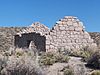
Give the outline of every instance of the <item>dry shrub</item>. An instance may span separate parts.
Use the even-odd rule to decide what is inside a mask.
[[[64,75],[74,75],[73,71],[70,69],[65,69],[64,71]]]
[[[39,61],[41,65],[52,65],[57,62],[62,62],[60,63],[65,62],[67,63],[69,59],[70,58],[66,55],[64,55],[62,54],[57,52],[57,53],[48,52],[43,54],[42,54]]]
[[[16,50],[11,53],[10,51],[6,53],[6,52],[3,54],[5,58],[6,56],[8,58],[6,62],[6,64],[1,70],[1,75],[44,75],[42,70],[38,64],[37,62],[38,62],[35,58],[34,53],[35,52],[31,50],[27,50],[19,49],[17,48]]]
[[[69,59],[70,59],[68,55],[65,55],[61,53],[58,53],[54,54],[54,58],[57,60],[54,62],[59,62],[64,63],[62,62],[68,63]]]
[[[42,75],[42,71],[38,65],[33,61],[33,59],[26,57],[21,57],[23,58],[19,57],[21,58],[13,57],[15,58],[11,57],[13,58],[7,62],[7,66],[3,69],[1,73],[4,75]]]
[[[8,60],[7,61],[7,57],[6,57],[1,54],[0,55],[0,75],[1,75],[1,72],[3,68],[5,68],[6,65]]]
[[[89,58],[97,51],[97,47],[93,46],[86,46],[84,47],[79,50],[73,50],[70,54],[70,56],[81,57],[82,57],[82,61],[86,61],[84,62],[88,61]]]
[[[39,61],[40,65],[51,65],[55,63],[54,53],[49,52],[47,53],[42,54]]]
[[[81,49],[82,53],[81,51],[81,56],[83,61],[87,62],[89,59],[98,49],[96,46],[87,46],[85,47],[84,47]]]
[[[88,60],[87,62],[88,66],[92,67],[93,68],[100,69],[100,50],[99,50],[94,53],[92,55]]]
[[[63,68],[63,69],[62,72],[63,70],[63,75],[74,75],[74,72],[72,68],[68,65],[67,67]]]
[[[92,72],[91,73],[90,75],[100,75],[100,70],[96,70]]]

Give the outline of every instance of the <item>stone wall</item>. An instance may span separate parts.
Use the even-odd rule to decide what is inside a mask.
[[[36,22],[34,23],[30,26],[23,29],[18,33],[16,35],[22,36],[20,35],[26,33],[31,33],[36,32],[34,33],[39,33],[41,36],[46,35],[50,32],[50,29],[46,26],[40,23],[40,22]]]
[[[95,45],[97,44],[93,43],[93,39],[91,39],[90,35],[85,31],[85,27],[84,27],[82,22],[76,17],[68,16],[66,16],[62,19],[61,19],[58,21],[57,22],[55,25],[49,33],[50,34],[46,35],[46,49],[47,51],[51,51],[56,50],[60,48],[69,49],[73,49],[75,50],[80,49],[86,46],[97,46]]]
[[[30,43],[32,42],[33,44],[30,45],[34,45],[33,46],[35,50],[35,46],[37,50],[42,51],[46,51],[46,39],[45,35],[49,34],[50,30],[49,28],[42,24],[38,22],[36,22],[34,23],[30,26],[21,30],[20,32],[15,35],[15,47],[23,48],[27,47],[25,48],[29,48]]]
[[[17,35],[17,37],[22,39],[22,43],[20,41],[19,45],[23,43],[27,46],[23,41],[26,41],[31,39],[31,41],[36,41],[36,38],[35,40],[34,40],[29,37],[34,37],[35,35],[37,39],[37,36],[34,34],[31,33],[33,33],[39,34],[39,37],[44,37],[45,39],[46,40],[42,40],[43,44],[39,43],[41,42],[41,38],[37,40],[37,44],[36,42],[35,43],[38,47],[38,49],[43,49],[41,50],[45,49],[47,51],[55,51],[59,49],[59,48],[72,49],[79,49],[86,46],[96,46],[96,42],[98,46],[98,40],[95,39],[99,38],[100,38],[100,37],[96,36],[100,34],[96,34],[95,32],[95,36],[93,33],[89,33],[85,31],[85,27],[84,27],[82,22],[76,17],[70,16],[65,16],[64,18],[59,20],[60,21],[57,21],[53,28],[50,30],[49,28],[42,24],[38,22],[33,23],[31,26],[27,27],[1,27],[0,30],[0,50],[7,50],[11,47],[15,45],[16,46],[18,46],[18,40],[14,39],[16,38]],[[13,44],[16,42],[17,42],[17,44]],[[23,35],[26,35],[24,38]],[[41,44],[41,48],[39,48],[40,46]],[[93,41],[94,38],[95,41]],[[29,34],[33,34],[31,35]],[[45,44],[45,48],[44,46]],[[92,39],[91,38],[92,36]]]

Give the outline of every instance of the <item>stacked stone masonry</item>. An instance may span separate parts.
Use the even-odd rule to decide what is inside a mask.
[[[35,32],[36,33],[40,33],[41,37],[42,36],[49,33],[50,29],[44,25],[38,22],[33,23],[31,26],[30,26],[23,29],[18,33],[16,34],[20,36],[23,34],[27,33],[31,33]]]
[[[85,27],[84,27],[82,22],[76,17],[70,16],[65,16],[64,18],[59,20],[60,21],[57,21],[53,28],[51,30],[47,27],[45,25],[41,24],[38,22],[37,22],[33,24],[29,27],[28,26],[25,30],[24,28],[20,33],[17,33],[17,35],[21,35],[20,36],[25,33],[30,33],[34,32],[39,33],[42,35],[40,36],[45,36],[46,40],[46,45],[45,43],[46,51],[56,51],[60,48],[69,49],[80,49],[86,46],[96,46],[96,42],[95,44],[92,38],[91,40],[90,34],[85,31]]]
[[[46,50],[49,51],[56,50],[60,48],[71,49],[81,49],[82,47],[89,46],[97,46],[95,45],[97,44],[93,43],[93,39],[91,39],[90,35],[85,31],[85,27],[84,27],[82,22],[76,17],[70,16],[65,16],[64,18],[59,20],[60,21],[57,21],[55,25],[49,33],[49,35],[46,35]]]

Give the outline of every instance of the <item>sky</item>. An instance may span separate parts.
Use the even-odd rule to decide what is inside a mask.
[[[83,23],[86,28],[86,31],[91,32],[100,32],[100,0],[0,0],[0,27],[9,27],[14,26],[12,27],[21,26],[26,26],[30,25],[35,22],[42,22],[40,23],[44,24],[50,28],[52,28],[56,22],[57,21],[65,16],[75,16],[79,18]]]

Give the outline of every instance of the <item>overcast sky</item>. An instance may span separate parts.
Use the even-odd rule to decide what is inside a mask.
[[[57,21],[65,16],[76,16],[84,23],[84,27],[85,26],[87,31],[96,32],[100,32],[100,0],[0,0],[0,26],[26,26],[30,25],[34,22],[37,22],[38,21],[47,26],[51,28],[55,23]]]

